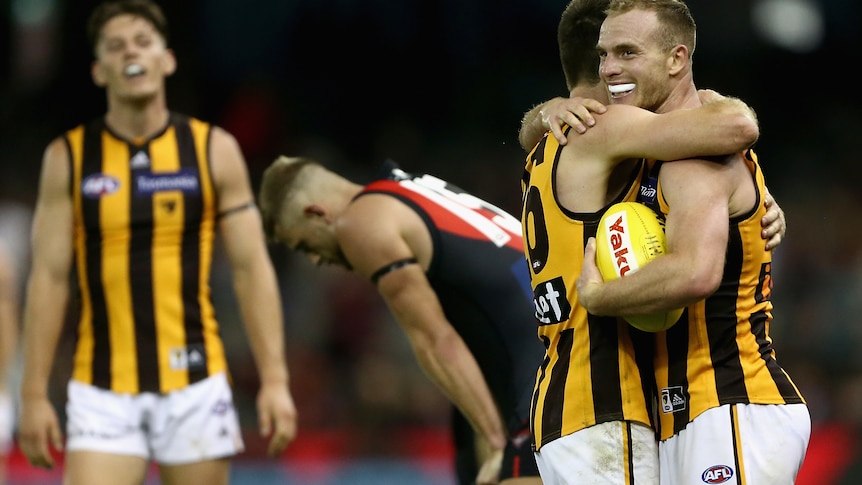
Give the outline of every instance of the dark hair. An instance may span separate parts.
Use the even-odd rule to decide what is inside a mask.
[[[151,24],[161,36],[167,45],[168,39],[168,30],[167,21],[160,6],[151,0],[110,0],[102,3],[93,10],[88,20],[86,31],[90,45],[94,53],[103,28],[110,20],[117,16],[127,14],[142,18]]]
[[[565,9],[561,17],[558,28],[558,42],[561,62],[567,85],[569,90],[578,85],[585,82],[594,85],[600,81],[599,72],[599,58],[596,48],[601,26],[605,18],[609,0],[571,0]]]

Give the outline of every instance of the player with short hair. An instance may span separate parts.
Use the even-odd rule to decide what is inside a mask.
[[[309,158],[279,158],[265,170],[258,198],[267,235],[293,250],[305,253],[317,264],[336,264],[371,280],[407,336],[420,367],[454,405],[452,430],[455,446],[455,468],[459,484],[541,484],[532,451],[528,423],[530,400],[535,372],[541,361],[542,347],[535,335],[535,322],[529,300],[529,281],[523,258],[520,228],[517,219],[496,207],[434,176],[408,174],[393,163],[385,164],[378,178],[364,186],[342,177]]]
[[[524,201],[522,216],[525,250],[531,272],[536,307],[540,320],[539,334],[546,345],[546,357],[537,377],[532,423],[538,463],[544,480],[549,483],[657,484],[659,480],[658,452],[652,424],[654,402],[652,362],[654,336],[634,329],[620,319],[592,316],[579,304],[576,284],[585,243],[595,234],[600,217],[610,205],[623,200],[636,200],[645,168],[640,157],[649,156],[672,160],[697,154],[718,155],[746,148],[756,140],[759,133],[753,112],[740,101],[704,91],[710,102],[701,108],[660,115],[631,106],[605,106],[594,99],[608,100],[608,89],[598,78],[599,59],[594,49],[608,0],[571,0],[561,18],[558,31],[561,58],[572,99],[560,100],[549,117],[541,114],[549,105],[539,105],[526,115],[519,139],[526,145],[547,124],[572,119],[581,129],[559,124],[561,140],[554,136],[544,136],[529,153],[523,181]]]
[[[668,253],[626,277],[604,283],[595,264],[595,240],[588,244],[577,293],[586,310],[597,315],[628,315],[658,312],[687,306],[680,321],[665,332],[658,333],[654,359],[662,484],[725,482],[792,485],[804,459],[811,430],[809,411],[802,395],[777,360],[769,328],[772,321],[772,252],[763,247],[760,234],[766,191],[762,168],[751,150],[737,150],[716,160],[694,159],[662,163],[675,157],[647,156],[649,169],[639,181],[640,200],[667,217]],[[602,78],[609,87],[612,106],[639,106],[660,113],[670,114],[698,110],[701,103],[693,80],[692,65],[696,25],[685,2],[677,0],[611,0],[598,42]]]
[[[268,451],[273,455],[282,451],[296,434],[296,410],[289,391],[284,349],[281,300],[241,150],[232,134],[204,121],[168,110],[164,80],[176,70],[176,59],[167,44],[167,21],[158,5],[149,0],[121,0],[102,3],[92,11],[87,28],[95,57],[91,70],[94,83],[106,90],[107,113],[57,136],[45,149],[32,235],[32,263],[26,296],[20,447],[32,465],[50,468],[55,464],[50,450],[64,448],[57,416],[48,396],[48,382],[70,295],[70,273],[75,266],[79,310],[74,358],[68,387],[64,482],[71,485],[138,485],[144,483],[150,459],[159,465],[162,484],[228,484],[230,458],[244,449],[239,420],[234,406],[228,364],[209,288],[216,236],[220,236],[231,265],[235,292],[260,378],[257,408],[261,434],[270,438]]]

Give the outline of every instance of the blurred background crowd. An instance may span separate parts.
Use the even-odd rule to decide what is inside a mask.
[[[556,25],[567,0],[186,0],[161,2],[170,23],[170,43],[178,55],[179,70],[168,82],[169,107],[223,126],[237,137],[246,155],[255,190],[263,169],[279,154],[314,156],[359,182],[370,180],[383,160],[391,157],[409,171],[433,173],[517,214],[524,154],[516,142],[521,115],[539,101],[567,93],[557,54]],[[699,29],[694,71],[697,85],[742,98],[758,111],[762,136],[756,147],[771,190],[787,214],[788,239],[776,250],[773,335],[780,360],[807,397],[815,425],[811,449],[799,483],[845,483],[852,467],[862,468],[862,353],[857,350],[862,344],[862,194],[857,143],[862,132],[862,103],[851,82],[862,41],[862,2],[846,0],[688,0]],[[288,464],[343,457],[369,460],[407,455],[426,464],[426,474],[448,483],[448,403],[418,369],[405,339],[370,284],[340,269],[315,269],[302,257],[273,246],[271,251],[283,289],[289,365],[300,417],[300,435],[284,457]],[[92,84],[84,25],[94,0],[3,0],[0,20],[0,234],[17,247],[21,272],[26,270],[29,220],[35,199],[42,149],[57,134],[105,111],[104,93]],[[262,455],[255,433],[254,399],[258,381],[232,296],[226,260],[219,263],[212,281],[242,417],[249,431],[248,460]],[[71,348],[71,333],[58,356],[53,396],[62,403]]]

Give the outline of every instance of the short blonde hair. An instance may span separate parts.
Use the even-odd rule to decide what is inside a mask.
[[[275,241],[276,226],[281,213],[302,190],[302,186],[306,178],[307,168],[314,167],[322,167],[319,163],[312,159],[304,157],[294,157],[280,156],[264,171],[258,196],[258,203],[261,214],[264,233],[269,241]]]

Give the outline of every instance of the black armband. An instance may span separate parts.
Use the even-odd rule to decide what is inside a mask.
[[[389,264],[382,267],[373,273],[370,278],[371,282],[376,285],[379,279],[386,274],[390,272],[411,264],[418,263],[418,260],[414,257],[403,259]]]
[[[244,204],[227,209],[217,214],[216,218],[220,219],[231,214],[256,207],[255,201],[251,201]]]

